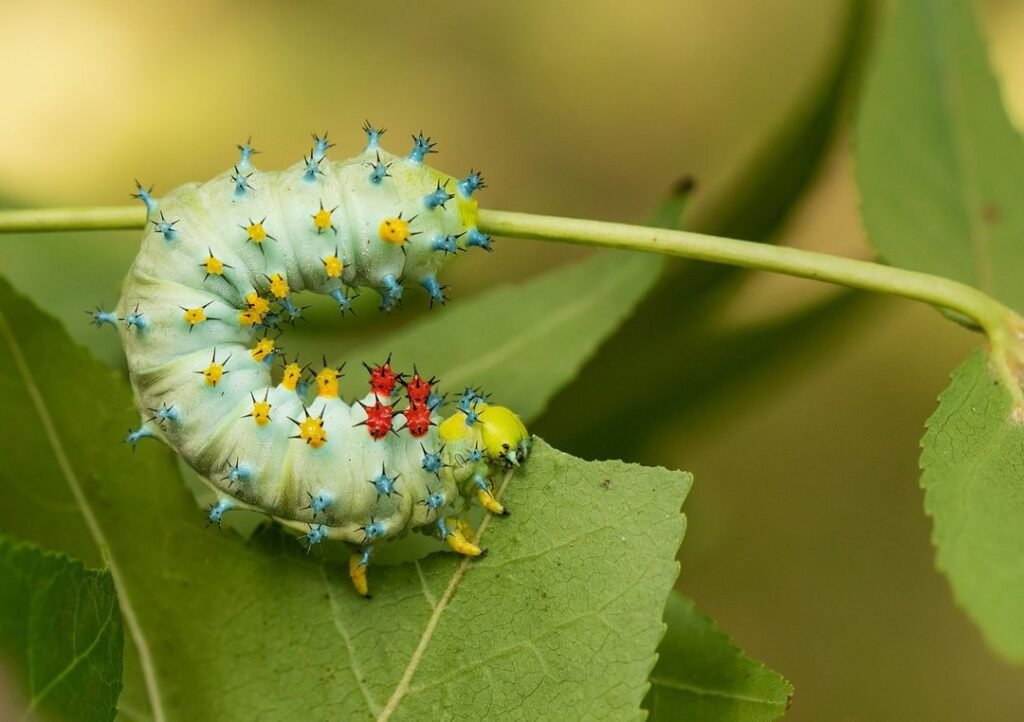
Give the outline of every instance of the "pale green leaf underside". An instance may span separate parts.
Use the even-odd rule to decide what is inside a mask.
[[[665,613],[668,630],[658,650],[659,658],[651,677],[651,688],[644,704],[653,722],[684,720],[688,722],[770,722],[784,716],[794,689],[782,676],[747,656],[722,632],[718,630],[712,620],[696,611],[692,601],[675,592],[669,598]]]
[[[114,586],[108,573],[86,569],[80,562],[0,537],[0,670],[16,685],[14,698],[0,700],[0,716],[10,713],[25,719],[42,718],[62,720],[100,721],[113,719],[121,683],[123,632]]]
[[[949,277],[979,288],[1019,311],[1024,311],[1024,284],[1019,283],[1024,263],[1024,147],[1006,113],[968,0],[902,0],[889,12],[860,111],[857,130],[856,159],[863,214],[870,240],[885,259],[892,264]]]
[[[637,715],[661,630],[661,609],[678,570],[674,557],[684,529],[678,510],[690,482],[688,475],[612,462],[582,462],[539,444],[526,469],[511,479],[506,498],[515,513],[492,522],[483,543],[492,549],[488,558],[468,565],[448,554],[432,556],[415,565],[372,568],[373,602],[362,600],[351,591],[341,563],[304,555],[296,541],[269,530],[248,545],[235,535],[208,529],[161,446],[149,445],[134,453],[112,441],[131,420],[131,397],[124,384],[67,339],[60,326],[4,287],[0,288],[0,320],[5,353],[0,355],[4,426],[29,432],[4,435],[3,451],[20,454],[18,473],[2,472],[5,486],[20,491],[21,514],[34,518],[24,528],[43,537],[48,513],[71,515],[76,505],[66,487],[75,482],[109,554],[129,628],[139,649],[154,711],[168,719],[272,717],[302,719],[367,718],[391,704],[396,718],[424,716],[446,708],[471,718],[496,714],[546,715],[561,709],[622,718]],[[68,461],[67,473],[50,462],[58,446]],[[44,432],[45,415],[53,433]]]
[[[976,619],[992,645],[1014,660],[1024,663],[1024,444],[1024,427],[1011,420],[1012,399],[989,369],[985,353],[976,353],[954,373],[952,383],[941,395],[939,407],[928,421],[921,460],[927,512],[934,520],[933,540],[937,548],[937,566],[949,576],[958,602]]]

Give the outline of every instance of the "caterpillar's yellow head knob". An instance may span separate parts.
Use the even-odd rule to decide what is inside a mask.
[[[522,420],[513,412],[506,407],[486,404],[481,402],[474,405],[467,413],[460,410],[444,421],[439,428],[439,436],[446,444],[472,437],[472,442],[481,444],[489,459],[505,464],[518,466],[529,454],[530,440],[529,434]]]

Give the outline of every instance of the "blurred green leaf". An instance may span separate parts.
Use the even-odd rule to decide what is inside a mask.
[[[770,722],[784,715],[793,692],[792,686],[780,675],[748,657],[722,632],[718,630],[711,619],[696,612],[692,601],[675,592],[669,598],[665,613],[668,630],[658,650],[659,659],[651,676],[651,688],[644,703],[652,721],[683,720],[690,722]]]
[[[154,706],[177,718],[205,718],[261,712],[279,717],[335,718],[346,711],[360,715],[387,703],[414,658],[417,670],[399,708],[414,716],[454,695],[468,716],[530,704],[549,711],[555,705],[590,705],[596,714],[638,714],[660,629],[660,612],[678,571],[674,556],[684,529],[678,509],[691,481],[687,475],[611,462],[583,462],[554,451],[541,442],[526,468],[513,479],[506,497],[516,514],[492,523],[487,540],[495,553],[470,565],[448,554],[433,555],[414,566],[378,567],[371,572],[377,599],[369,604],[351,592],[341,564],[304,555],[299,544],[274,529],[261,534],[250,545],[232,533],[214,534],[178,479],[166,449],[152,443],[134,453],[109,439],[134,417],[128,385],[68,339],[59,325],[4,285],[0,287],[0,373],[7,402],[0,411],[5,428],[26,430],[24,434],[5,433],[0,452],[20,455],[18,467],[4,466],[4,486],[23,495],[20,508],[0,515],[5,526],[21,516],[21,532],[61,546],[61,535],[45,531],[54,508],[92,516],[91,541],[106,548],[109,564],[121,581],[121,602],[138,649]],[[567,371],[560,363],[551,376],[537,370],[535,383],[554,385]],[[467,630],[466,619],[495,620]],[[595,257],[584,270],[611,261]],[[25,435],[31,453],[18,451]],[[426,635],[423,654],[413,654]]]
[[[467,301],[461,302],[413,325],[357,349],[347,358],[371,361],[381,360],[392,352],[397,365],[405,369],[415,363],[421,371],[438,376],[447,391],[456,393],[469,384],[491,391],[495,399],[510,406],[527,421],[540,415],[553,394],[572,380],[605,339],[628,317],[657,279],[663,264],[658,256],[603,250],[585,260],[515,285],[503,285]],[[365,393],[365,376],[356,372],[343,379],[343,387],[353,396]]]
[[[857,148],[858,174],[864,218],[871,239],[888,261],[970,283],[1019,308],[1024,308],[1024,289],[1018,279],[1024,268],[1024,156],[1020,138],[1006,116],[970,4],[960,0],[937,3],[909,0],[895,5],[886,25],[860,116]],[[949,578],[958,601],[982,629],[992,645],[1012,659],[1024,662],[1024,619],[1018,605],[1024,597],[1024,497],[1020,492],[1024,431],[1012,418],[1010,393],[988,370],[987,356],[980,352],[956,372],[924,436],[922,462],[927,513],[933,517],[937,564]]]
[[[738,290],[748,273],[735,268],[689,262],[672,262],[662,281],[609,342],[608,349],[583,369],[576,380],[557,395],[537,429],[566,449],[581,456],[612,453],[627,457],[645,442],[644,428],[632,429],[628,436],[619,432],[622,418],[649,428],[676,418],[694,388],[701,389],[688,370],[697,368],[704,377],[713,373],[721,359],[699,364],[710,341],[708,319]],[[767,242],[776,234],[795,202],[801,197],[825,154],[860,64],[868,17],[866,1],[851,0],[830,61],[823,66],[818,80],[727,195],[692,226],[697,231]],[[680,206],[687,196],[676,188],[652,216],[651,224],[669,226],[679,222]]]
[[[856,138],[857,177],[862,199],[862,212],[870,240],[889,263],[959,280],[981,289],[1018,310],[1024,310],[1024,286],[1019,281],[1024,262],[1024,145],[1004,110],[970,1],[907,0],[894,4],[883,33],[859,115]]]
[[[27,544],[18,544],[0,537],[0,668],[11,674],[18,687],[19,697],[0,702],[0,713],[17,711],[23,719],[110,720],[114,718],[121,681],[123,631],[116,593],[109,572],[86,570],[81,563]]]
[[[926,512],[934,519],[933,541],[937,549],[937,565],[950,579],[957,600],[977,622],[994,648],[1017,662],[1024,662],[1024,616],[1021,611],[1024,587],[1024,427],[1012,419],[1013,400],[1004,385],[990,372],[987,354],[978,351],[954,373],[951,385],[941,395],[938,409],[928,421],[921,460]]]
[[[844,20],[838,28],[831,56],[822,64],[815,81],[789,115],[775,131],[729,191],[723,194],[712,208],[702,213],[700,221],[692,229],[703,233],[759,241],[769,240],[783,225],[793,206],[814,179],[859,79],[874,3],[870,0],[849,0]]]

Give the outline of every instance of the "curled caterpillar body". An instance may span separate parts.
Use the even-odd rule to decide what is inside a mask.
[[[529,435],[518,417],[472,388],[463,392],[454,415],[442,420],[436,380],[397,372],[388,361],[369,369],[371,393],[349,405],[338,396],[339,367],[312,368],[285,360],[278,341],[283,325],[302,316],[294,294],[306,290],[333,297],[343,314],[360,288],[377,290],[384,311],[400,306],[410,284],[423,288],[432,304],[448,301],[436,272],[458,252],[474,245],[490,251],[490,239],[476,228],[475,191],[484,185],[478,172],[459,180],[422,164],[434,145],[420,134],[407,157],[394,156],[379,147],[380,131],[366,127],[369,143],[363,154],[341,163],[328,160],[326,135],[301,162],[282,172],[261,172],[252,167],[252,145],[240,146],[240,164],[203,185],[185,185],[158,199],[140,186],[138,196],[149,209],[150,226],[124,286],[116,316],[98,309],[92,314],[98,324],[118,324],[139,406],[147,421],[126,440],[133,444],[148,435],[163,438],[217,490],[219,500],[208,513],[215,524],[233,507],[258,510],[301,532],[310,545],[331,538],[359,545],[350,571],[357,590],[366,594],[365,568],[374,544],[428,525],[459,553],[480,554],[454,516],[473,497],[493,513],[504,511],[491,492],[496,471],[522,463],[529,451]]]

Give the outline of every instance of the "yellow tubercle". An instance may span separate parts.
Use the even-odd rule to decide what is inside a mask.
[[[239,323],[243,326],[252,326],[258,324],[262,321],[262,317],[252,309],[246,309],[239,313]]]
[[[250,224],[244,228],[250,241],[257,244],[261,244],[269,236],[263,225],[262,221],[257,222],[250,222]]]
[[[506,511],[505,507],[501,503],[497,501],[489,490],[483,489],[477,489],[477,497],[483,507],[492,513],[499,515],[504,515]]]
[[[342,376],[338,370],[329,367],[325,367],[317,374],[315,379],[318,387],[318,396],[330,398],[338,397],[339,391],[338,379]]]
[[[251,351],[251,357],[257,361],[262,361],[273,354],[275,352],[276,344],[273,338],[264,338],[259,340],[255,346]]]
[[[381,239],[386,242],[401,246],[405,244],[411,236],[409,228],[409,222],[399,217],[386,219],[379,225],[379,234]]]
[[[205,307],[196,307],[194,308],[185,309],[184,314],[184,319],[190,326],[194,326],[207,320],[205,312]]]
[[[223,365],[215,362],[212,362],[206,369],[202,371],[205,381],[208,386],[216,386],[225,373]]]
[[[295,391],[302,374],[302,368],[296,363],[289,363],[284,369],[281,384],[284,388],[291,391]]]
[[[204,265],[206,273],[214,275],[222,275],[224,270],[225,264],[220,260],[211,254],[205,261]]]
[[[262,317],[268,313],[270,309],[270,302],[255,292],[251,292],[246,296],[245,300],[250,310],[251,310],[262,319]]]
[[[349,575],[353,585],[358,594],[364,597],[369,597],[367,574],[367,566],[361,563],[361,554],[355,551],[351,556],[349,562]]]
[[[325,209],[322,204],[321,205],[317,213],[312,216],[314,226],[317,230],[318,234],[322,233],[327,230],[333,228],[332,217],[333,209]]]
[[[344,265],[336,254],[322,259],[325,267],[325,272],[328,278],[340,278],[344,269]]]
[[[314,448],[321,448],[327,441],[327,437],[326,432],[323,427],[323,420],[318,417],[311,417],[307,416],[299,425],[299,437],[309,445]]]
[[[263,319],[270,309],[270,302],[255,292],[251,292],[244,298],[248,307],[239,313],[239,323],[243,326],[253,326],[261,323]]]
[[[255,401],[250,415],[258,426],[262,427],[267,425],[271,421],[270,414],[272,406],[267,400]]]
[[[270,290],[274,297],[279,299],[283,299],[287,297],[290,291],[287,281],[280,273],[275,273],[268,277],[270,283]],[[268,309],[269,307],[269,303],[267,303]]]
[[[467,523],[463,520],[448,519],[448,523],[455,527],[448,535],[445,540],[453,551],[465,556],[478,557],[483,554],[483,550],[474,543],[469,540],[468,537],[470,531]]]

